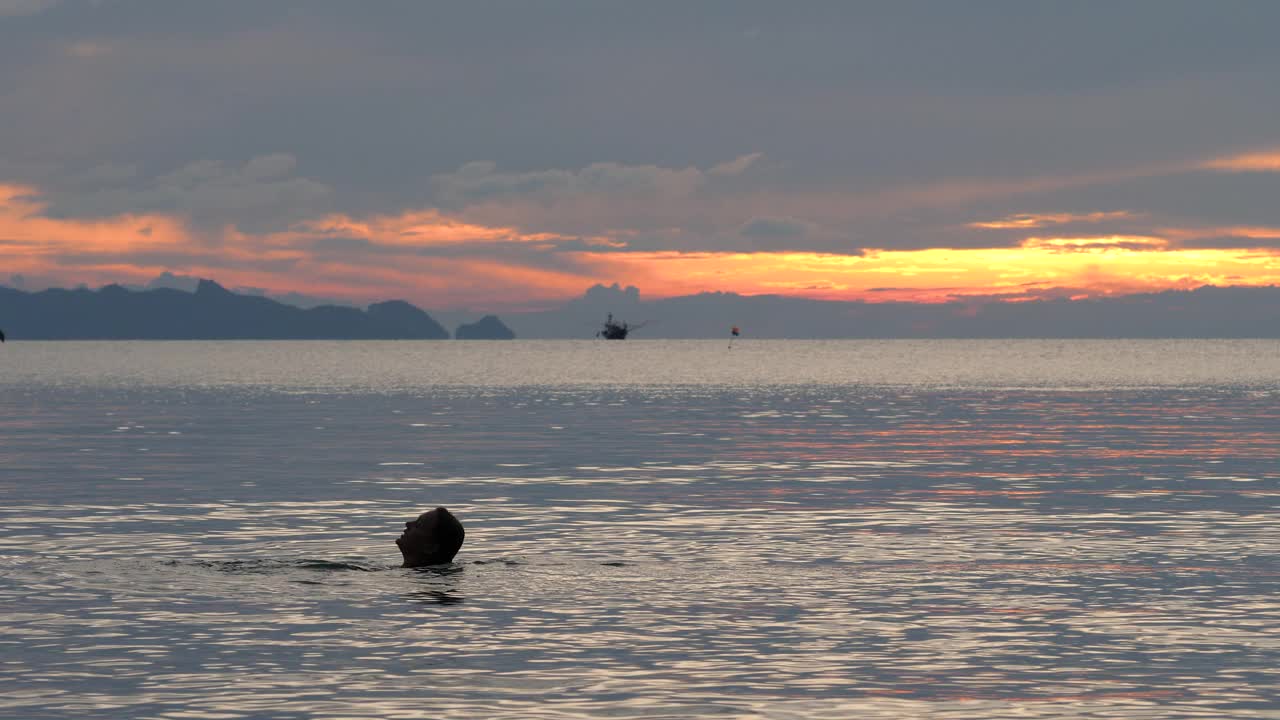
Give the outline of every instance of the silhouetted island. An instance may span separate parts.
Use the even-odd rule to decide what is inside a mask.
[[[771,295],[744,295],[728,292],[711,292],[644,300],[636,288],[598,285],[560,307],[523,313],[505,312],[502,319],[523,339],[580,338],[609,311],[616,317],[643,317],[648,324],[644,338],[723,338],[727,329],[735,324],[751,339],[1005,338],[1280,338],[1280,286],[1204,286],[1190,290],[1174,290],[1095,298],[1047,297],[1008,303],[999,297],[958,298],[948,302],[845,301]]]
[[[132,291],[113,284],[96,291],[85,289],[50,289],[33,293],[0,286],[0,315],[11,338],[39,339],[449,339],[448,331],[423,311],[407,302],[396,300],[372,304],[365,310],[331,305],[302,309],[259,296],[235,294],[210,280],[201,280],[194,293],[171,289]]]
[[[459,340],[510,340],[515,338],[515,333],[509,328],[497,317],[493,315],[487,315],[473,323],[459,325],[455,332],[455,338]]]

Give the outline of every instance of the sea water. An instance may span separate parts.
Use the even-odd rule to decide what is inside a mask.
[[[572,718],[603,717],[1278,718],[1280,707],[1280,342],[1263,341],[724,341],[528,342],[11,342],[0,347],[0,718]],[[401,570],[394,542],[408,518],[442,504],[465,522],[468,540],[451,566]]]

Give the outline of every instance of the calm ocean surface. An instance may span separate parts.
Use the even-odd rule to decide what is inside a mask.
[[[9,342],[0,351],[0,718],[916,718],[1280,718],[1280,341],[735,341],[599,342]],[[466,523],[467,541],[452,566],[440,571],[401,570],[393,541],[409,518],[442,504]]]

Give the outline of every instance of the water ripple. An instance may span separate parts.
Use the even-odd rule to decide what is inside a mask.
[[[347,718],[831,717],[1274,718],[1280,705],[1280,538],[1274,523],[1280,491],[1280,411],[1268,391],[1212,388],[1070,392],[811,387],[752,391],[581,388],[376,395],[300,395],[184,390],[44,390],[35,412],[28,396],[4,396],[0,524],[0,717]],[[467,523],[468,541],[452,565],[426,570],[400,569],[393,541],[405,519],[434,504],[446,504]]]

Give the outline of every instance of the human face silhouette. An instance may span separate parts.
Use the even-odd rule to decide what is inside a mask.
[[[446,509],[437,508],[428,512],[423,513],[414,520],[406,522],[404,531],[396,542],[404,558],[404,567],[413,567],[446,563],[450,562],[462,543],[464,532],[460,524]]]

